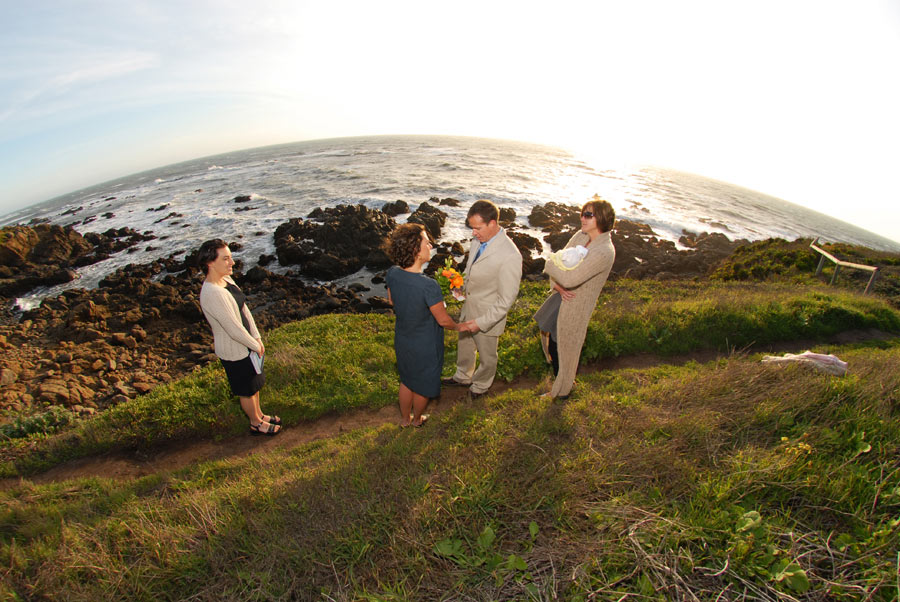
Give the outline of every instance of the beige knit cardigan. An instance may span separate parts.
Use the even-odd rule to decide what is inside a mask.
[[[243,312],[250,327],[249,331],[243,326],[237,303],[232,295],[226,288],[204,281],[200,294],[200,302],[201,308],[212,329],[214,338],[214,351],[219,358],[229,361],[236,361],[246,358],[251,350],[256,350],[260,347],[257,341],[261,338],[250,311],[245,303]],[[226,281],[231,284],[235,284],[231,277],[225,277]]]
[[[551,397],[567,396],[573,388],[580,355],[590,318],[597,303],[599,295],[607,279],[615,259],[615,249],[612,243],[610,232],[602,233],[591,242],[588,235],[579,231],[569,241],[565,247],[571,247],[579,244],[587,247],[588,253],[578,265],[571,269],[562,269],[551,262],[546,262],[544,271],[552,280],[575,294],[575,298],[569,301],[562,300],[557,321],[557,345],[559,356],[559,371],[550,393]],[[560,294],[554,290],[536,314],[536,316],[550,306],[550,297]]]

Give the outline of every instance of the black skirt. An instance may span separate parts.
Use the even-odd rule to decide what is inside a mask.
[[[248,357],[237,361],[230,361],[219,358],[225,370],[233,394],[240,397],[251,397],[261,389],[266,381],[263,373],[256,373],[248,353]]]

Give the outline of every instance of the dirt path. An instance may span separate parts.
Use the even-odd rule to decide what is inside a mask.
[[[241,435],[217,441],[206,439],[178,441],[157,447],[150,451],[115,452],[73,460],[26,478],[17,477],[0,480],[0,490],[16,485],[25,480],[40,484],[93,476],[117,479],[130,479],[156,473],[174,471],[194,463],[227,458],[238,458],[282,448],[290,449],[302,444],[361,428],[399,422],[397,407],[392,405],[378,409],[359,409],[342,414],[327,415],[312,421],[289,426],[275,437],[258,437]],[[429,403],[427,413],[436,415],[446,411],[455,404],[466,401],[466,387],[444,387],[441,397]],[[491,389],[490,394],[498,394],[511,388],[530,388],[538,385],[536,379],[520,378],[510,383],[499,381]]]
[[[361,409],[338,415],[328,415],[312,421],[290,426],[276,437],[255,437],[243,435],[217,441],[207,439],[180,441],[158,447],[150,452],[119,452],[73,460],[27,478],[9,478],[0,480],[0,489],[5,489],[26,480],[39,484],[93,476],[117,479],[130,479],[156,473],[174,471],[195,463],[226,458],[238,458],[282,448],[290,449],[302,444],[361,428],[399,421],[397,407],[392,405],[377,410]],[[662,357],[649,354],[601,360],[580,368],[578,373],[583,374],[604,370],[616,370],[630,368],[646,368],[662,364],[681,365],[690,361],[707,362],[729,354],[713,351],[699,351],[675,357]],[[440,398],[430,403],[427,412],[436,415],[447,411],[457,403],[466,403],[466,389],[462,387],[444,387]],[[836,336],[829,343],[844,344],[869,340],[882,340],[894,337],[883,332],[873,330],[847,332]],[[533,377],[519,377],[510,382],[496,381],[488,395],[500,394],[509,389],[533,389],[541,383]],[[772,353],[799,352],[822,343],[811,341],[794,341],[752,349],[753,353],[763,351]]]

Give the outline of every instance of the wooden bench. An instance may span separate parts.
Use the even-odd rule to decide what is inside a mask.
[[[870,294],[879,271],[879,267],[876,267],[848,262],[841,260],[816,245],[819,239],[817,236],[810,244],[810,248],[822,255],[821,256],[816,272],[817,277],[821,275],[826,258],[835,264],[834,272],[830,282],[833,286],[841,267],[845,267],[873,272],[865,289],[864,294]]]

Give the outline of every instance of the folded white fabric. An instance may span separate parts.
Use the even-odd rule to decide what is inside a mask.
[[[776,356],[765,356],[761,361],[764,363],[778,363],[793,362],[812,367],[817,370],[839,376],[845,375],[848,367],[848,363],[841,360],[834,355],[818,354],[807,350],[801,354],[786,354],[780,357]]]

